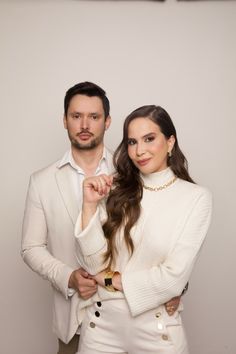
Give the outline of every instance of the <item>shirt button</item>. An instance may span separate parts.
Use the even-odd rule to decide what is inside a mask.
[[[95,314],[96,317],[100,317],[100,315],[99,311],[96,311]]]
[[[90,322],[90,326],[91,328],[95,328],[95,326],[96,326],[94,322]]]
[[[162,339],[166,341],[167,339],[168,341],[168,335],[163,334],[162,337]]]
[[[97,306],[100,307],[102,306],[102,303],[101,302],[97,302]]]
[[[156,319],[157,318],[161,317],[161,313],[159,312],[158,311],[155,315]]]

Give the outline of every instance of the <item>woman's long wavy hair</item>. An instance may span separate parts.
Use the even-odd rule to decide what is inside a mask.
[[[138,168],[134,165],[128,155],[128,130],[130,122],[137,118],[145,118],[149,119],[159,126],[161,131],[168,140],[173,135],[175,138],[175,143],[172,152],[172,156],[167,158],[167,163],[177,177],[190,182],[194,183],[188,172],[188,166],[187,161],[179,146],[175,127],[168,113],[162,107],[153,105],[147,105],[134,110],[125,120],[123,128],[123,138],[114,154],[114,163],[117,173],[114,179],[114,187],[111,191],[107,200],[106,207],[108,218],[103,226],[103,230],[108,242],[108,249],[104,256],[104,260],[108,266],[107,268],[111,268],[114,264],[117,253],[116,242],[116,235],[121,227],[127,247],[131,256],[134,250],[134,245],[130,233],[131,229],[137,221],[141,212],[141,202],[143,191],[143,185],[140,177]]]

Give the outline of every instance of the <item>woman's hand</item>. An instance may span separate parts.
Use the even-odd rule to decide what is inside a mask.
[[[83,195],[82,218],[82,229],[86,228],[90,220],[96,211],[98,202],[108,195],[112,186],[113,176],[109,176],[104,174],[103,175],[95,176],[86,178],[83,183]]]
[[[83,204],[96,204],[106,196],[109,194],[112,185],[113,177],[114,176],[110,175],[101,174],[103,175],[89,177],[84,179],[83,186]]]

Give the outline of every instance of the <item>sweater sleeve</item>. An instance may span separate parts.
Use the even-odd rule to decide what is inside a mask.
[[[93,216],[86,228],[82,231],[81,224],[81,213],[80,213],[75,226],[75,244],[76,256],[79,263],[89,274],[94,275],[98,273],[104,269],[105,265],[103,259],[104,254],[107,249],[107,242],[104,235],[102,227],[103,220],[106,218],[106,215],[103,207],[100,205]]]
[[[160,264],[149,269],[133,272],[124,272],[122,275],[122,283],[125,296],[133,316],[138,315],[146,311],[159,306],[174,297],[181,294],[184,287],[188,281],[192,270],[206,235],[210,222],[211,217],[212,201],[211,194],[203,188],[202,192],[197,199],[185,219],[185,222],[180,225],[176,231],[178,234],[177,241],[168,254],[167,258]]]

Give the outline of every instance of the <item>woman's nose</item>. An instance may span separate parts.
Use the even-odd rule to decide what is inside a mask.
[[[144,147],[140,144],[141,145],[137,144],[136,153],[136,154],[138,157],[142,156],[145,152]]]

